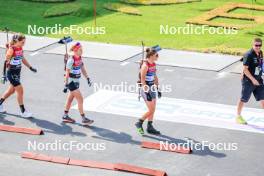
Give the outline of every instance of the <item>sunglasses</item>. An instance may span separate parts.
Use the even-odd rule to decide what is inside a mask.
[[[255,47],[262,47],[262,44],[258,45],[255,45]]]

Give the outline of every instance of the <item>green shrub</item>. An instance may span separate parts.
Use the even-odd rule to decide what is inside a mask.
[[[69,3],[65,4],[56,5],[52,7],[47,10],[46,11],[43,15],[43,17],[47,18],[50,17],[55,17],[67,15],[73,14],[77,12],[81,7],[81,5],[79,4],[67,4]]]
[[[93,15],[93,10],[88,8],[89,7],[83,7],[81,6],[77,11],[73,12],[72,16],[73,15],[79,17],[86,17],[91,16],[92,13]]]
[[[163,5],[172,4],[187,3],[195,2],[199,2],[202,0],[120,0],[120,1],[128,4],[143,5]]]
[[[127,14],[134,15],[141,15],[140,11],[137,9],[131,6],[125,5],[121,3],[107,3],[103,5],[104,8],[108,10],[115,11]]]

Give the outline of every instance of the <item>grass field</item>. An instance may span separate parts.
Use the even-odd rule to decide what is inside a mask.
[[[159,6],[161,5],[149,6],[133,6],[141,12],[142,16],[129,15],[110,11],[103,9],[103,4],[109,2],[118,2],[118,0],[97,0],[97,9],[98,16],[97,21],[97,25],[106,27],[106,35],[81,35],[73,34],[74,39],[84,40],[134,45],[139,45],[141,40],[144,40],[147,45],[152,45],[159,44],[163,47],[184,50],[191,50],[205,52],[217,52],[233,54],[240,54],[250,47],[252,38],[256,36],[264,37],[264,24],[252,28],[240,30],[237,35],[212,35],[208,34],[200,35],[188,35],[180,34],[170,35],[160,34],[160,25],[178,26],[186,26],[185,22],[189,19],[199,15],[224,4],[231,0],[204,0],[201,2]],[[27,26],[35,24],[38,26],[54,26],[54,24],[62,24],[62,26],[76,25],[81,26],[93,26],[93,16],[92,12],[93,4],[92,0],[77,0],[71,3],[80,3],[88,8],[90,12],[89,17],[78,17],[73,15],[49,18],[42,18],[45,11],[58,3],[38,3],[16,0],[8,1],[4,0],[0,0],[0,27],[9,26],[13,31],[27,33]],[[236,9],[230,13],[240,13],[256,15],[264,15],[263,11],[255,11],[243,9]],[[230,23],[252,23],[251,21],[243,20],[235,20],[223,18],[215,18],[216,21]],[[232,2],[241,2],[251,4],[253,0],[232,0]],[[264,1],[259,0],[258,5],[264,5]],[[47,35],[51,37],[60,37],[63,35]]]

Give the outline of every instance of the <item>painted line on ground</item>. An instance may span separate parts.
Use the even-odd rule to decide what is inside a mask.
[[[216,79],[221,79],[226,77],[230,74],[227,72],[220,72],[219,74],[218,72]]]
[[[247,108],[244,109],[243,115],[250,125],[240,125],[235,123],[236,112],[236,108],[235,106],[212,103],[197,101],[179,99],[163,97],[158,100],[155,116],[155,119],[159,120],[203,126],[219,128],[236,130],[259,133],[264,133],[264,110],[261,109]],[[90,111],[126,116],[137,117],[141,117],[144,112],[146,112],[146,107],[144,101],[138,101],[138,94],[134,93],[120,92],[105,90],[99,90],[99,91],[91,95],[84,100],[84,108],[86,111]],[[77,109],[76,105],[71,108]]]
[[[39,52],[33,52],[35,53],[31,53],[30,56],[34,56],[39,54]]]
[[[174,72],[174,69],[166,69],[163,71],[168,72]]]
[[[131,62],[123,62],[119,65],[123,66],[127,65]]]

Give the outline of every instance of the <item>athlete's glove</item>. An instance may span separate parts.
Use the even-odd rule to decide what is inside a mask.
[[[68,87],[68,84],[66,84],[63,90],[64,93],[67,93],[68,89],[69,85]]]
[[[149,92],[145,92],[147,100],[148,101],[152,101],[152,97],[150,93]]]
[[[1,79],[1,83],[4,84],[7,82],[7,78],[6,75],[3,75]]]
[[[87,78],[87,82],[90,88],[92,85],[92,83],[89,77]]]
[[[29,68],[32,72],[37,73],[37,69],[36,69],[32,67]]]
[[[161,98],[162,97],[162,93],[158,90],[158,98]]]

